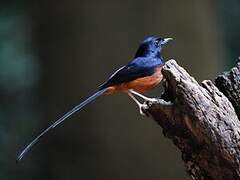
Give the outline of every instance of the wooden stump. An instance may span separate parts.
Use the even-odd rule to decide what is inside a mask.
[[[177,147],[182,151],[182,158],[185,164],[187,172],[192,179],[201,180],[240,180],[240,123],[239,119],[240,115],[240,59],[234,68],[215,79],[215,84],[209,80],[205,80],[200,84],[181,67],[177,64],[175,60],[169,60],[163,68],[162,72],[166,80],[164,85],[165,90],[160,99],[155,102],[145,102],[146,106],[143,110],[146,114],[150,116],[162,127],[164,135],[172,140]]]

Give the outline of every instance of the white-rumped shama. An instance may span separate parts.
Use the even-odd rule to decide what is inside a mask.
[[[161,51],[164,45],[173,38],[163,38],[151,36],[144,39],[144,40],[140,45],[133,60],[126,65],[122,67],[112,74],[107,81],[98,88],[97,92],[76,106],[71,110],[66,113],[60,118],[42,132],[28,145],[21,152],[17,157],[17,161],[20,161],[31,148],[35,144],[37,143],[39,139],[43,136],[50,130],[54,128],[65,120],[73,114],[78,111],[101,95],[105,94],[107,95],[112,94],[118,92],[125,92],[136,102],[139,107],[141,115],[143,113],[141,109],[142,104],[136,99],[134,95],[138,96],[146,100],[153,100],[140,94],[147,91],[151,89],[160,83],[163,77],[161,71],[164,61],[161,55]]]

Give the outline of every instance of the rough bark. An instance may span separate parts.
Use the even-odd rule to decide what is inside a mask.
[[[240,61],[229,71],[217,77],[215,81],[216,85],[211,80],[205,80],[200,84],[181,67],[177,64],[175,60],[169,60],[163,68],[162,72],[165,78],[165,90],[161,98],[154,102],[145,102],[146,105],[143,110],[146,114],[150,116],[162,127],[164,135],[172,140],[177,147],[182,151],[182,158],[185,164],[187,172],[192,179],[200,180],[206,180],[210,179],[217,180],[235,180],[240,179],[240,122],[238,118],[240,115]]]

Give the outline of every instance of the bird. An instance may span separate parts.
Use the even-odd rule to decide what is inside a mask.
[[[17,162],[21,161],[23,158],[38,141],[51,130],[56,127],[72,115],[80,110],[88,104],[93,101],[98,97],[102,95],[111,95],[115,93],[122,92],[127,93],[130,98],[134,100],[139,108],[140,114],[144,115],[142,110],[143,104],[139,102],[135,96],[141,98],[146,101],[153,101],[156,99],[147,97],[141,94],[152,89],[158,85],[162,81],[163,77],[161,70],[164,64],[164,60],[161,53],[163,48],[169,41],[174,40],[171,38],[162,38],[158,36],[148,36],[141,42],[137,50],[133,59],[128,63],[120,68],[116,71],[101,85],[100,85],[95,93],[79,104],[66,113],[38,135],[17,155]]]

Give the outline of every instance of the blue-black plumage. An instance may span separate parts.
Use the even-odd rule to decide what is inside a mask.
[[[154,74],[156,69],[164,64],[164,61],[161,55],[161,51],[163,47],[168,41],[173,40],[170,38],[162,38],[151,36],[146,38],[145,38],[143,42],[140,45],[133,60],[125,66],[122,67],[113,74],[104,84],[100,86],[100,90],[111,86],[117,85],[138,79],[143,77],[150,76]]]

